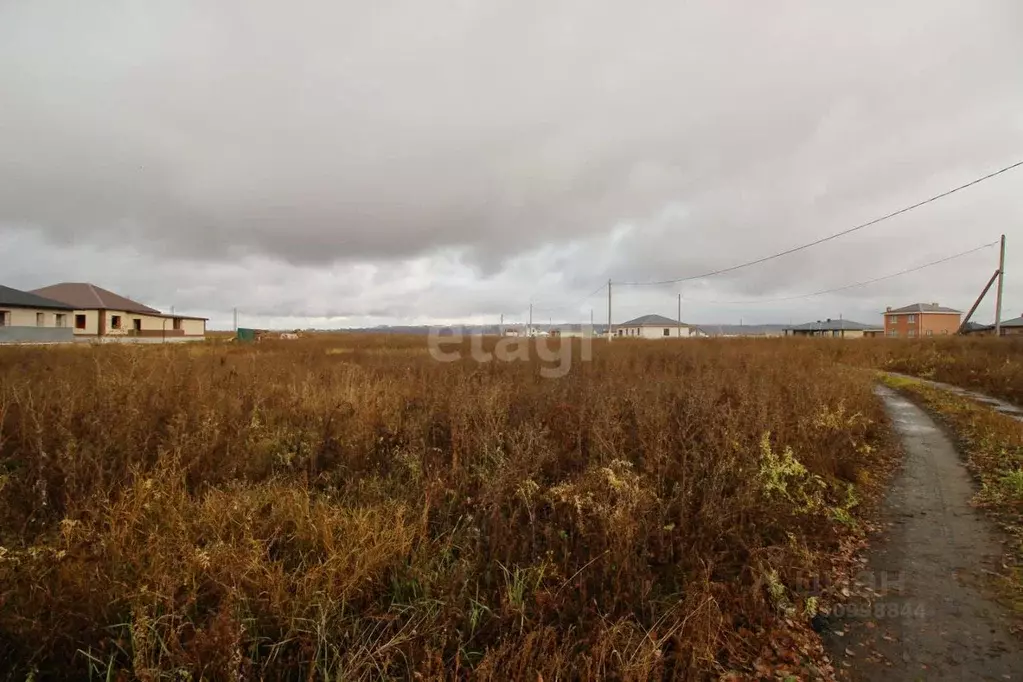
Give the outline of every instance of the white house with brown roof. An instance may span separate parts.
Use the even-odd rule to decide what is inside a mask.
[[[206,318],[174,314],[170,315],[90,283],[60,283],[31,291],[31,293],[69,305],[73,308],[72,330],[76,340],[160,342],[201,340],[205,338]]]
[[[698,330],[685,323],[655,314],[649,314],[630,320],[619,325],[614,329],[615,335],[619,337],[651,339],[678,338],[687,338],[694,336],[702,335]]]

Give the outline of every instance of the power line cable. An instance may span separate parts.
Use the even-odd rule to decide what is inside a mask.
[[[963,252],[918,266],[876,278],[843,286],[800,295],[770,299],[751,299],[739,301],[726,301],[691,299],[685,299],[694,303],[732,304],[769,303],[791,301],[833,293],[871,284],[911,273],[956,259],[999,244],[999,241],[994,241]]]
[[[915,209],[1000,175],[1023,165],[1023,160],[1017,162],[964,184],[887,214],[847,229],[802,245],[798,246],[767,256],[733,266],[696,275],[658,281],[644,282],[614,282],[614,284],[626,286],[652,286],[670,284],[705,278],[738,270],[798,252],[866,228]]]
[[[549,307],[534,307],[534,312],[540,311],[543,312],[552,312],[576,307],[580,305],[588,299],[605,289],[609,285],[605,282],[592,292],[583,297],[573,304]]]

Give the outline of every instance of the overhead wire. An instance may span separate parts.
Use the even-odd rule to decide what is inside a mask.
[[[781,302],[797,300],[819,296],[864,286],[915,272],[972,254],[978,251],[998,245],[998,240],[937,260],[911,268],[872,279],[843,286],[799,295],[769,299],[753,299],[730,301],[685,299],[692,303],[706,303],[727,305],[732,304],[748,304]]]
[[[766,256],[732,266],[694,275],[655,281],[612,281],[611,285],[626,286],[658,286],[696,280],[736,271],[808,249],[858,231],[906,213],[1003,174],[1023,165],[1023,159],[997,170],[907,206],[833,234]],[[697,302],[726,304],[780,302],[808,298],[867,285],[913,272],[961,257],[993,245],[992,243],[920,266],[881,277],[836,288],[795,296],[772,299],[755,299],[747,301],[692,301]],[[534,307],[534,312],[551,312],[575,308],[607,287],[608,283],[604,282],[596,289],[574,303],[557,306],[543,307]]]
[[[567,304],[558,306],[544,307],[538,307],[534,306],[534,312],[550,312],[568,309],[577,307],[590,298],[603,290],[609,285],[605,282],[596,289],[572,304]]]
[[[657,286],[701,279],[731,272],[762,263],[801,251],[869,227],[903,214],[1000,175],[1023,165],[1023,159],[1012,164],[963,184],[897,210],[847,229],[783,251],[732,266],[695,275],[655,281],[612,282],[620,286]]]

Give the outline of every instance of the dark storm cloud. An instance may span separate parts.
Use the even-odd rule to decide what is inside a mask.
[[[55,248],[70,254],[50,279],[109,279],[109,287],[128,287],[152,299],[225,312],[237,304],[267,317],[416,318],[491,315],[526,308],[529,300],[569,307],[604,279],[662,279],[725,267],[834,232],[1023,158],[1023,48],[1018,33],[1023,13],[1017,2],[900,2],[867,6],[842,3],[782,4],[555,2],[394,2],[313,4],[260,2],[6,3],[0,12],[0,226],[34,248],[8,285],[43,285]],[[1005,177],[854,236],[759,267],[684,287],[714,301],[802,293],[877,276],[978,245],[1020,224],[1019,176]],[[965,306],[979,276],[972,260],[943,265],[940,287],[925,275],[841,295],[848,306],[871,312],[887,299],[941,289]],[[677,287],[622,292],[622,313],[670,312]],[[734,306],[695,310],[710,315],[737,315]],[[570,310],[584,316],[592,300]]]

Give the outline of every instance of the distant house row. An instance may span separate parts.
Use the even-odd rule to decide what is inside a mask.
[[[841,318],[821,320],[782,328],[771,325],[732,328],[727,332],[714,326],[696,326],[654,314],[642,316],[613,327],[615,337],[651,339],[704,337],[709,336],[770,336],[774,335],[845,338],[868,338],[873,337],[912,338],[955,335],[961,327],[962,312],[936,303],[915,303],[901,308],[886,308],[883,325],[871,325]],[[1001,335],[1023,334],[1023,316],[1001,322]],[[967,326],[966,333],[985,335],[994,333],[993,325],[971,324]]]
[[[28,292],[0,285],[0,343],[50,343],[80,341],[113,341],[160,342],[201,340],[205,338],[206,318],[175,314],[168,314],[92,284],[84,283],[61,283]]]
[[[786,336],[826,336],[846,338],[854,338],[886,336],[892,338],[911,338],[955,334],[960,326],[962,313],[957,310],[941,306],[937,303],[917,303],[895,309],[888,307],[885,312],[883,326],[869,325],[843,319],[812,322],[786,329]]]
[[[952,335],[958,333],[962,325],[962,311],[942,306],[937,303],[917,303],[900,308],[886,308],[883,327],[867,325],[847,320],[828,320],[804,324],[786,329],[786,335],[797,336],[826,336],[851,338],[881,336],[892,338],[915,338]],[[1023,316],[1000,322],[1002,336],[1023,334]],[[994,335],[995,326],[968,322],[963,332],[972,335]]]

